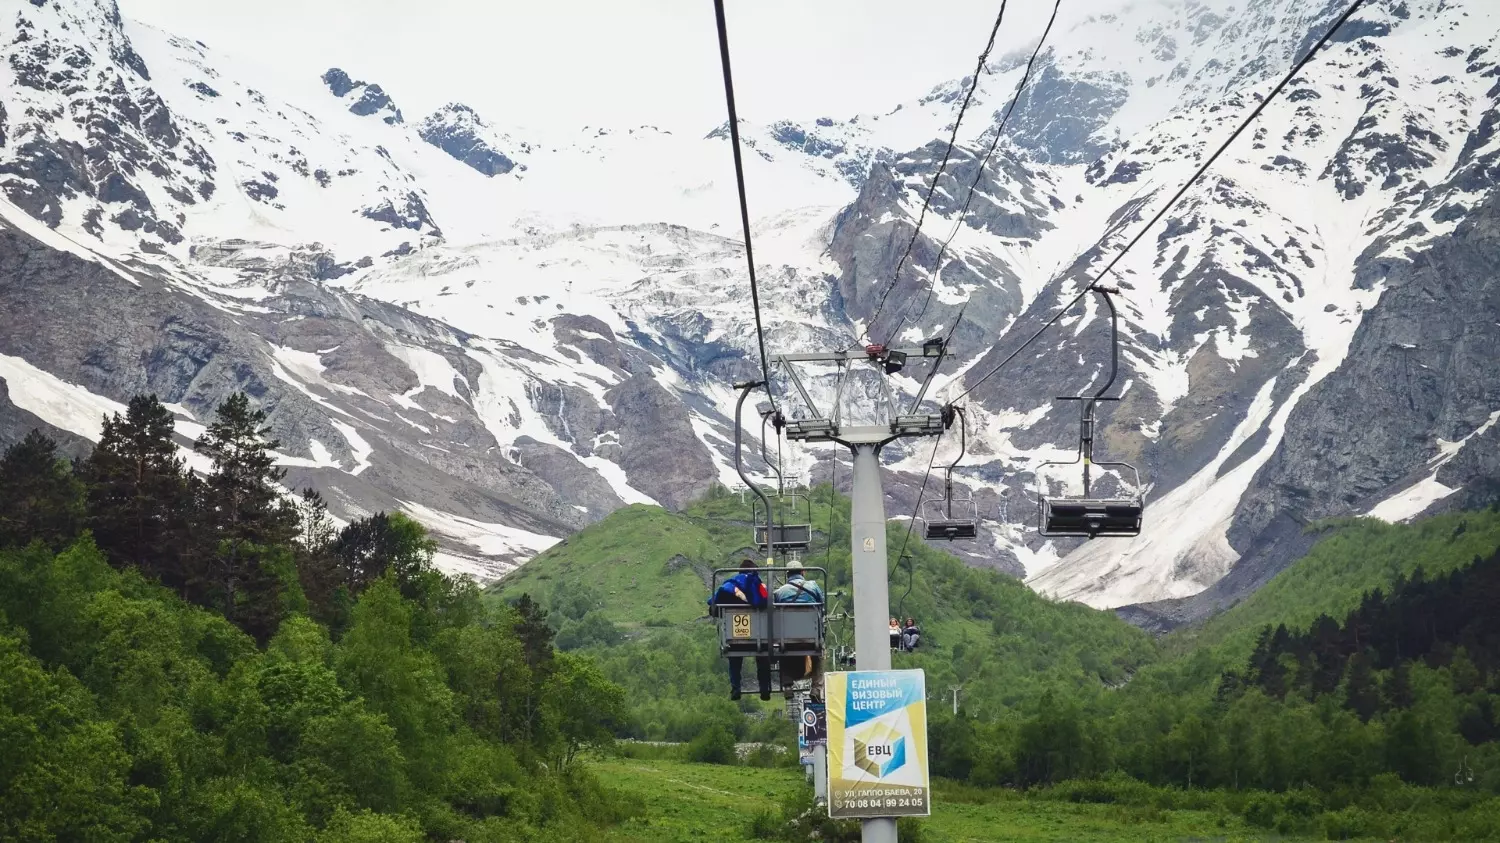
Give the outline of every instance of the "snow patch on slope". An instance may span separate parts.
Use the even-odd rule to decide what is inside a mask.
[[[54,427],[71,432],[95,442],[100,441],[104,419],[115,414],[123,415],[127,409],[125,405],[97,395],[80,386],[62,380],[18,357],[0,355],[0,375],[8,384],[12,403],[36,416]]]
[[[1440,453],[1429,463],[1431,470],[1428,475],[1413,485],[1394,494],[1373,507],[1366,515],[1390,522],[1404,521],[1416,517],[1434,503],[1458,491],[1443,484],[1436,479],[1437,472],[1474,438],[1483,434],[1500,422],[1500,410],[1496,410],[1481,426],[1459,440],[1451,442],[1438,438],[1437,443]]]

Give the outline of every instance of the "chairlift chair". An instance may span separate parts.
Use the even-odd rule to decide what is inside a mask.
[[[808,496],[800,492],[784,492],[771,496],[771,519],[766,518],[766,510],[759,500],[753,502],[752,511],[755,524],[755,543],[758,548],[775,553],[798,552],[807,550],[812,541],[811,504]]]
[[[921,508],[921,515],[924,526],[924,535],[927,540],[953,541],[958,540],[971,540],[977,537],[978,514],[975,502],[968,491],[954,488],[953,473],[966,452],[966,422],[962,408],[951,408],[957,415],[960,421],[961,447],[959,455],[946,471],[943,497],[924,501]]]
[[[788,573],[792,568],[784,566],[767,566],[756,569],[772,597],[766,606],[758,608],[747,605],[715,605],[713,612],[717,619],[721,655],[788,657],[812,656],[822,657],[824,649],[824,626],[825,602],[776,602],[773,597],[777,587],[784,584]],[[721,568],[714,571],[710,594],[716,593],[720,585],[740,572],[739,568]],[[819,567],[801,567],[808,576],[826,581],[826,569]]]
[[[1110,312],[1112,354],[1110,376],[1097,392],[1090,396],[1064,396],[1057,399],[1082,401],[1078,457],[1069,462],[1053,461],[1045,462],[1038,467],[1039,533],[1046,537],[1134,537],[1141,533],[1144,504],[1139,472],[1133,465],[1123,462],[1098,461],[1094,460],[1094,427],[1097,402],[1120,399],[1104,395],[1115,379],[1118,366],[1118,340],[1117,313],[1109,295],[1111,290],[1096,285],[1093,290],[1102,296]],[[1109,498],[1091,497],[1091,469],[1095,466],[1127,470],[1133,475],[1132,494]],[[1042,468],[1051,465],[1075,465],[1082,464],[1083,493],[1081,497],[1048,495]]]
[[[757,547],[773,554],[804,551],[808,548],[812,539],[811,514],[811,502],[806,494],[786,491],[781,466],[781,432],[786,424],[782,414],[768,404],[762,404],[759,408],[762,418],[761,450],[763,460],[777,476],[777,491],[775,496],[766,498],[770,503],[769,510],[758,500],[752,505],[752,520],[755,525],[755,543]],[[766,449],[766,426],[768,422],[774,425],[778,435],[778,458],[773,464]]]

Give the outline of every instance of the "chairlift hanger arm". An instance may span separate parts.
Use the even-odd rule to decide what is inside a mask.
[[[763,461],[772,471],[778,478],[778,487],[782,486],[781,477],[781,469],[779,463],[773,464],[769,457],[766,444],[766,428],[770,418],[770,414],[762,414],[762,421],[760,447]]]
[[[840,363],[838,367],[838,375],[836,381],[836,385],[833,408],[833,423],[836,429],[842,422],[842,401],[845,387],[848,381],[848,371],[844,364]]]
[[[1104,301],[1109,310],[1111,330],[1111,367],[1109,377],[1094,396],[1094,400],[1100,400],[1112,385],[1116,378],[1118,368],[1119,346],[1118,323],[1118,313],[1110,295],[1113,292],[1117,293],[1118,289],[1095,284],[1092,288]]]
[[[953,517],[952,511],[953,493],[953,473],[966,454],[966,414],[962,407],[953,407],[960,424],[960,453],[946,469],[945,486],[945,509],[947,517],[951,521]]]
[[[743,431],[741,419],[743,405],[751,390],[767,385],[767,381],[752,381],[734,386],[741,392],[736,404],[735,419],[735,468],[740,478],[745,485],[753,490],[766,507],[768,520],[766,525],[768,537],[772,533],[771,516],[771,505],[769,499],[759,485],[752,483],[744,471],[742,459]]]

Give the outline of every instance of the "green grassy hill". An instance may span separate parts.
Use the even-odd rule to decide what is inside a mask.
[[[572,611],[575,603],[585,611],[596,611],[613,623],[627,629],[649,626],[682,625],[704,616],[705,578],[728,551],[707,528],[658,507],[636,504],[618,510],[603,521],[569,537],[508,576],[490,592],[505,596],[527,593],[550,609]]]
[[[653,628],[695,629],[710,638],[705,605],[711,571],[717,567],[735,567],[739,559],[751,554],[751,508],[736,496],[724,493],[699,502],[680,514],[641,504],[624,508],[557,545],[487,590],[495,599],[512,600],[526,592],[556,616],[559,625],[595,614],[616,625],[626,640],[638,639]],[[893,556],[904,543],[914,562],[911,567],[892,565],[889,614],[916,617],[924,629],[924,649],[950,656],[989,642],[1024,660],[1025,671],[1089,673],[1104,683],[1118,681],[1128,669],[1155,655],[1149,637],[1104,612],[1043,599],[1014,579],[989,570],[969,568],[952,555],[930,548],[915,537],[905,543],[905,522],[891,522],[887,538]],[[812,491],[811,517],[815,537],[803,564],[828,569],[824,590],[844,593],[844,607],[851,590],[851,560],[848,543],[849,501],[826,486]],[[1058,649],[1087,643],[1092,654],[1079,662],[1057,666]],[[852,624],[832,627],[831,636],[852,641]]]
[[[709,576],[714,567],[732,567],[751,550],[751,507],[734,495],[720,492],[678,514],[647,506],[629,506],[562,542],[487,590],[492,599],[513,600],[525,592],[545,607],[559,632],[560,646],[587,648],[605,667],[608,676],[629,688],[638,713],[637,737],[687,739],[698,716],[713,717],[713,700],[727,703],[727,680],[706,610]],[[990,570],[974,569],[914,538],[906,545],[914,565],[892,570],[889,614],[915,617],[924,629],[924,646],[918,654],[894,654],[895,667],[923,667],[930,687],[942,694],[950,684],[962,684],[974,697],[1005,706],[1036,698],[1052,685],[1098,689],[1118,685],[1158,654],[1150,637],[1106,612],[1044,599],[1014,579]],[[850,594],[849,501],[824,485],[810,493],[814,540],[803,564],[827,568],[825,591]],[[894,556],[905,539],[905,522],[890,523],[887,540]],[[832,640],[853,642],[852,621],[830,625]],[[746,701],[740,708],[753,712],[761,703]]]
[[[1033,699],[1056,682],[1077,688],[1116,687],[1153,662],[1183,682],[1206,682],[1223,667],[1244,661],[1265,624],[1305,628],[1322,612],[1340,619],[1369,590],[1383,588],[1420,567],[1430,576],[1445,573],[1500,548],[1500,511],[1447,514],[1408,525],[1392,525],[1372,519],[1346,519],[1317,526],[1325,534],[1312,551],[1246,600],[1197,627],[1174,632],[1158,644],[1107,612],[1045,599],[1010,577],[965,566],[961,561],[914,538],[905,543],[905,522],[890,523],[887,540],[893,556],[904,543],[915,560],[911,570],[892,564],[889,613],[916,617],[924,628],[924,649],[916,654],[894,654],[895,666],[926,668],[932,688],[962,683],[970,697],[1009,707]],[[726,686],[705,609],[710,572],[751,554],[751,508],[737,496],[721,491],[677,514],[644,504],[627,507],[555,546],[488,590],[493,599],[512,600],[527,592],[551,612],[554,625],[565,631],[563,645],[587,647],[628,675],[614,677],[630,686],[650,682],[644,693],[653,699],[661,696],[654,686],[673,686],[673,693],[720,694]],[[814,540],[803,564],[828,568],[825,590],[850,594],[849,500],[822,485],[810,494]],[[852,621],[830,625],[831,639],[853,642]],[[654,669],[652,655],[633,651],[650,640],[652,648],[675,659]]]
[[[1377,589],[1388,590],[1398,577],[1409,577],[1419,566],[1429,578],[1460,568],[1500,548],[1500,510],[1443,514],[1411,524],[1390,524],[1371,518],[1342,519],[1317,526],[1325,535],[1308,554],[1243,601],[1197,627],[1170,634],[1165,643],[1170,652],[1185,654],[1197,648],[1217,648],[1227,658],[1242,660],[1251,652],[1260,629],[1282,623],[1295,630],[1305,629],[1324,612],[1338,620],[1358,605],[1364,593]]]

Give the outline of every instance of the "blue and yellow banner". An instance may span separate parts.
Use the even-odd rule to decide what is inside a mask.
[[[829,815],[834,818],[926,816],[932,812],[927,750],[925,674],[920,670],[829,672],[825,678],[828,749]]]

